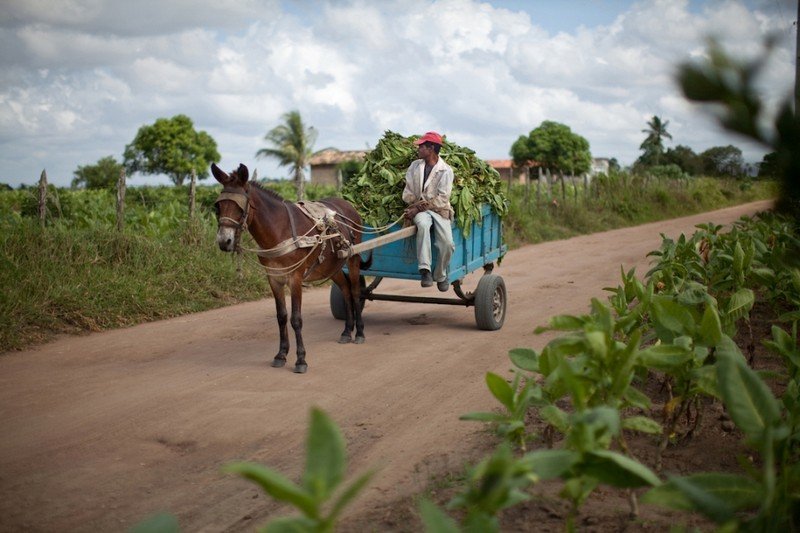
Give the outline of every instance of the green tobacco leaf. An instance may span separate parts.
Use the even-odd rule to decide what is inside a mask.
[[[338,497],[329,517],[329,521],[334,522],[349,503],[354,500],[357,496],[371,480],[375,473],[374,471],[369,471],[359,477]]]
[[[547,405],[540,410],[540,415],[543,419],[562,433],[566,433],[569,428],[569,415],[555,405]]]
[[[788,363],[790,363],[790,375],[793,367],[796,373],[800,368],[800,346],[795,342],[794,338],[778,326],[772,325],[772,334],[773,340],[766,340],[762,343],[772,351],[786,358]]]
[[[733,321],[736,321],[748,315],[754,304],[755,298],[753,291],[747,288],[744,288],[739,290],[731,296],[726,310],[725,311],[728,318]]]
[[[549,342],[546,348],[555,355],[556,358],[560,359],[582,353],[586,352],[586,342],[584,337],[579,334],[568,334],[556,338]]]
[[[630,406],[642,409],[649,409],[651,405],[651,401],[648,396],[632,386],[629,386],[625,391],[623,397],[624,399]]]
[[[315,501],[309,493],[280,474],[258,464],[242,462],[230,464],[224,467],[224,471],[238,474],[260,485],[265,492],[277,500],[289,503],[303,511],[306,515],[316,517],[317,509]]]
[[[586,346],[591,353],[596,357],[602,360],[605,360],[607,356],[608,350],[606,343],[606,337],[604,333],[600,331],[587,331],[585,334]]]
[[[676,369],[684,366],[694,358],[693,352],[685,347],[671,344],[661,344],[642,350],[639,354],[639,362],[646,367],[652,369],[662,371],[668,373]]]
[[[676,487],[691,504],[693,509],[700,512],[718,524],[723,523],[731,519],[734,511],[732,507],[719,497],[696,484],[691,480],[687,478],[674,477],[670,478],[669,482]]]
[[[637,330],[631,336],[627,344],[625,345],[618,344],[618,346],[614,351],[615,356],[610,362],[613,369],[611,392],[617,398],[625,396],[625,391],[629,388],[633,375],[633,370],[639,358],[639,346],[641,339],[641,331]]]
[[[459,529],[456,522],[437,506],[426,498],[421,501],[419,509],[422,520],[426,533],[459,533]]]
[[[319,501],[323,501],[329,497],[333,490],[341,481],[344,475],[346,459],[345,454],[345,441],[337,425],[321,410],[317,408],[312,408],[310,425],[307,440],[306,469],[303,476],[303,483],[307,490]]]
[[[534,372],[539,372],[539,358],[536,352],[531,349],[517,348],[509,351],[509,357],[514,365],[523,370]]]
[[[691,333],[695,325],[694,319],[688,309],[668,297],[658,297],[653,299],[652,308],[654,323],[657,330],[665,330],[672,333],[673,337]],[[663,333],[659,332],[659,337],[662,338]]]
[[[719,499],[736,511],[756,508],[761,502],[763,494],[760,484],[750,478],[739,475],[723,473],[700,473],[683,478],[699,491],[705,492]],[[690,511],[697,510],[693,501],[674,482],[674,477],[662,485],[652,489],[645,494],[642,499],[642,503],[655,504],[681,510]]]
[[[498,375],[491,372],[487,372],[485,380],[490,391],[496,399],[510,411],[512,411],[514,406],[514,392],[511,386],[507,383],[505,379]]]
[[[553,479],[565,475],[578,461],[580,457],[576,452],[568,450],[539,450],[529,453],[524,456],[522,460],[526,462],[537,476],[542,479]]]
[[[649,434],[662,434],[663,429],[660,423],[648,417],[642,416],[631,416],[633,417],[626,418],[622,420],[622,425],[623,429],[627,429]]]
[[[719,315],[716,309],[711,305],[706,305],[703,316],[701,320],[699,334],[700,332],[700,341],[706,346],[715,346],[720,342],[722,335],[722,327]]]
[[[692,369],[690,374],[691,378],[694,382],[695,387],[702,393],[715,398],[720,398],[717,382],[717,376],[716,367],[712,365],[705,365],[698,368]]]
[[[569,331],[582,329],[585,322],[584,318],[570,315],[558,315],[550,319],[550,325],[548,329],[561,330]]]
[[[580,471],[608,485],[623,488],[631,488],[645,486],[656,486],[661,483],[658,477],[646,466],[622,454],[608,450],[600,450],[586,453],[582,462],[579,466]]]
[[[780,413],[778,403],[768,386],[753,370],[748,367],[744,358],[738,348],[729,337],[724,337],[717,351],[717,375],[719,392],[732,419],[737,426],[751,438],[758,441],[763,437],[765,429],[780,420]]]

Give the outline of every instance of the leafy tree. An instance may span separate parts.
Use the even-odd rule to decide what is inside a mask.
[[[648,134],[646,138],[639,147],[644,151],[644,156],[653,160],[653,164],[658,165],[660,164],[661,155],[664,153],[664,148],[663,139],[672,139],[672,136],[667,131],[668,120],[663,122],[659,116],[653,116],[651,120],[647,123],[648,128],[641,131]]]
[[[258,150],[256,154],[257,158],[270,157],[278,160],[280,166],[291,166],[294,182],[297,189],[298,202],[304,199],[304,171],[313,152],[313,146],[317,136],[317,131],[312,127],[306,127],[303,122],[299,111],[293,110],[283,115],[284,123],[275,127],[266,134],[264,138],[271,146]]]
[[[737,177],[741,177],[744,173],[744,163],[741,150],[733,145],[713,147],[699,154],[703,164],[704,172],[709,175],[720,177],[726,176]]]
[[[342,184],[347,183],[350,179],[358,174],[362,169],[364,165],[364,161],[348,160],[350,161],[345,161],[337,165],[337,169],[342,172]]]
[[[215,140],[204,131],[195,131],[192,120],[188,116],[180,114],[169,119],[161,118],[156,120],[154,124],[141,127],[132,143],[126,146],[124,154],[124,167],[130,173],[139,172],[147,174],[167,174],[175,185],[182,185],[185,180],[194,170],[199,180],[207,178],[210,164],[219,162],[220,158]]]
[[[727,129],[753,139],[774,152],[781,182],[780,197],[776,205],[779,210],[793,216],[796,223],[800,228],[800,153],[797,149],[800,144],[800,113],[795,113],[792,100],[788,98],[782,103],[769,127],[764,127],[764,107],[755,80],[763,67],[775,42],[775,37],[767,40],[764,54],[750,61],[740,61],[728,55],[715,40],[709,40],[708,60],[697,64],[685,63],[679,69],[678,80],[686,97],[690,100],[707,104],[717,104],[719,122]]]
[[[775,152],[771,152],[764,155],[762,160],[758,165],[758,178],[776,178],[780,176],[781,169],[778,158],[778,154]]]
[[[531,131],[528,136],[521,136],[512,145],[510,153],[515,163],[519,165],[532,160],[542,163],[545,167],[560,173],[569,172],[573,174],[581,174],[589,171],[591,167],[591,156],[589,143],[584,137],[572,132],[568,126],[554,121],[543,121],[539,127]]]
[[[667,149],[663,157],[662,164],[667,165],[674,164],[681,168],[682,171],[690,175],[697,176],[703,174],[703,162],[699,155],[694,152],[689,146],[679,145],[674,148]]]
[[[621,166],[617,158],[611,158],[609,161],[609,172],[618,172],[621,170]]]
[[[0,183],[0,190],[4,191],[13,190],[13,189],[10,184],[4,183]]]
[[[113,188],[116,184],[122,171],[124,170],[124,166],[116,161],[113,156],[106,156],[93,165],[79,166],[74,173],[74,178],[71,183],[71,187],[75,188],[83,186],[88,189],[94,189]]]

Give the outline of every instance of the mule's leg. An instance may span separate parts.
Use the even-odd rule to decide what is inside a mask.
[[[341,290],[345,304],[345,327],[339,338],[338,342],[344,344],[352,342],[352,333],[354,325],[352,305],[351,289],[349,281],[341,270],[331,278]]]
[[[356,333],[354,343],[360,344],[365,342],[364,328],[364,324],[362,316],[361,298],[360,271],[360,263],[361,259],[359,255],[356,255],[350,259],[348,268],[352,313],[354,318]]]
[[[288,316],[284,291],[284,282],[275,279],[270,276],[269,282],[275,302],[277,319],[279,331],[279,350],[271,365],[277,368],[285,365],[289,348],[288,327],[287,329]]]
[[[296,353],[297,357],[295,366],[293,371],[296,373],[306,373],[308,366],[305,359],[306,352],[302,336],[302,328],[303,324],[301,311],[302,303],[302,275],[298,269],[293,275],[289,283],[291,298],[291,315],[290,319],[291,325],[295,333],[296,343]]]

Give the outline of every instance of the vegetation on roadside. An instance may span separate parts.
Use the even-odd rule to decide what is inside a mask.
[[[188,222],[188,187],[134,187],[127,192],[124,232],[115,232],[115,192],[109,189],[75,190],[50,188],[47,201],[47,226],[41,229],[36,222],[37,202],[32,189],[0,191],[0,283],[5,288],[0,297],[0,351],[17,349],[49,339],[54,333],[100,331],[261,298],[268,293],[266,279],[255,257],[243,256],[239,275],[237,259],[216,250],[213,203],[219,191],[218,185],[197,187],[196,220]],[[511,247],[683,215],[771,196],[770,183],[700,179],[682,184],[654,179],[647,182],[627,175],[613,175],[595,180],[596,197],[554,204],[544,199],[539,207],[532,192],[516,185],[509,191],[509,213],[505,219],[504,238]],[[305,192],[309,201],[336,194],[334,187],[309,185]],[[265,184],[289,200],[295,199],[295,187],[288,181]],[[255,247],[247,234],[243,245]]]
[[[57,333],[82,333],[122,327],[262,298],[270,292],[260,264],[251,256],[239,257],[220,252],[215,243],[216,223],[212,207],[220,187],[197,187],[196,220],[188,221],[188,187],[141,187],[128,190],[124,232],[115,231],[115,194],[113,190],[71,190],[50,188],[47,204],[47,226],[41,229],[36,219],[37,205],[33,190],[17,190],[0,192],[0,307],[0,352],[17,349],[47,340]],[[287,182],[266,184],[290,200],[295,189]],[[309,187],[308,196],[317,199],[335,193],[333,187]],[[245,245],[255,246],[246,235]]]

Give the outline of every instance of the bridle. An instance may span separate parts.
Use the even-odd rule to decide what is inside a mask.
[[[217,206],[217,212],[219,212],[218,204],[223,201],[232,201],[239,207],[242,213],[241,217],[238,221],[229,217],[224,217],[218,216],[218,226],[233,228],[235,232],[234,235],[234,248],[238,249],[241,232],[247,229],[247,223],[250,207],[249,194],[245,188],[243,192],[233,189],[224,187],[215,201],[215,206]]]

